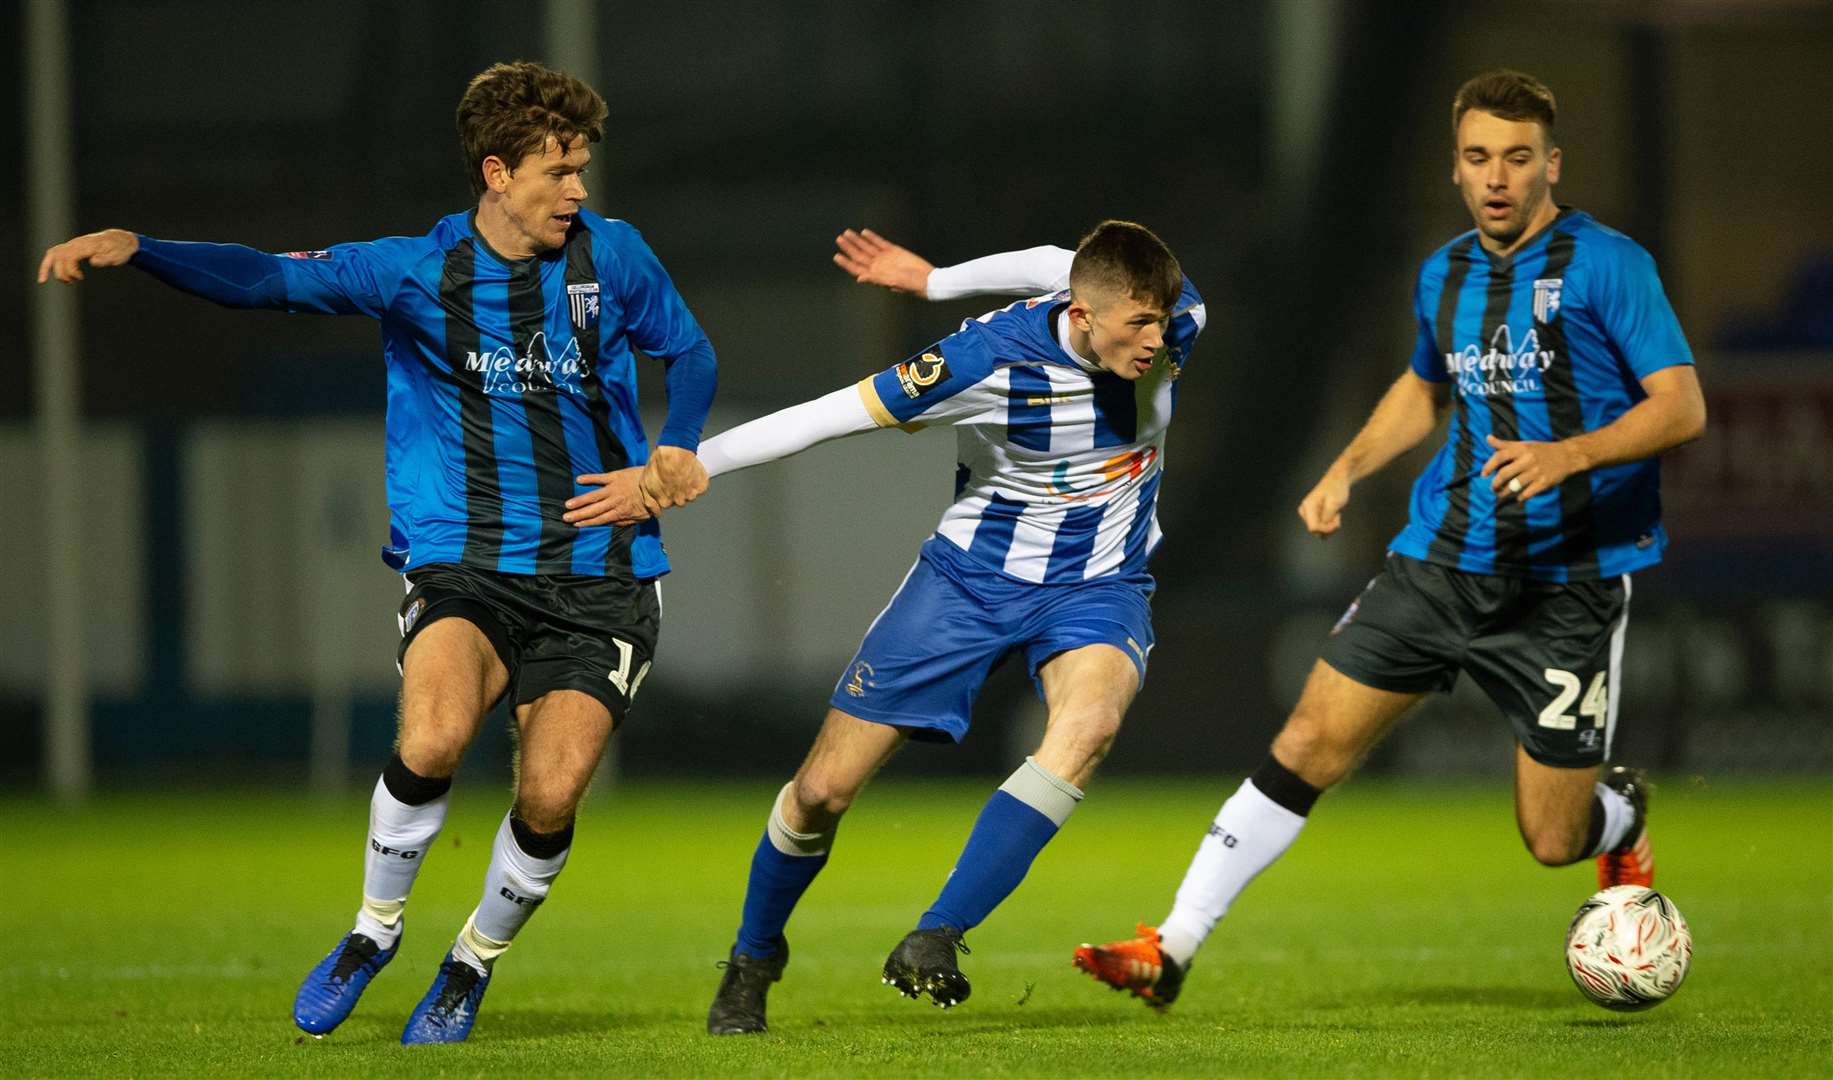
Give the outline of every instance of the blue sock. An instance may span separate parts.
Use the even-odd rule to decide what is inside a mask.
[[[737,943],[738,951],[756,958],[772,957],[778,950],[778,940],[796,904],[828,859],[828,855],[790,855],[778,850],[767,833],[761,838],[752,860]]]
[[[785,926],[798,901],[828,860],[835,828],[819,833],[800,833],[790,830],[782,814],[782,802],[793,785],[785,785],[775,802],[764,833],[753,856],[737,940],[737,951],[758,959],[776,955]]]
[[[1020,883],[1037,855],[1056,833],[1082,792],[1029,759],[988,801],[976,821],[962,853],[936,901],[918,922],[918,930],[947,926],[965,932],[980,924]]]

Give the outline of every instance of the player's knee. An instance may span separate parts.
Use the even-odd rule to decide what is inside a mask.
[[[801,820],[795,824],[807,831],[818,831],[833,826],[849,808],[858,791],[855,786],[838,782],[838,778],[825,775],[819,772],[806,772],[795,779],[791,801]]]
[[[403,701],[400,715],[399,750],[405,763],[423,775],[452,775],[475,733],[480,717],[464,707],[415,695]]]
[[[590,780],[591,770],[570,759],[546,762],[546,767],[539,769],[531,768],[525,759],[518,776],[516,799],[517,812],[527,824],[541,832],[551,832],[563,828],[573,818]]]
[[[525,806],[518,802],[517,807],[517,815],[534,831],[541,834],[551,834],[563,832],[574,819],[574,812],[570,809],[563,813],[556,812],[551,806],[545,810],[538,810],[531,806]]]
[[[532,829],[540,833],[553,833],[561,831],[574,819],[578,800],[574,792],[551,786],[531,786],[525,784],[517,795],[515,806],[517,815]]]
[[[405,724],[400,736],[398,752],[409,769],[422,776],[449,777],[456,771],[468,742],[468,734],[461,726],[434,723]]]

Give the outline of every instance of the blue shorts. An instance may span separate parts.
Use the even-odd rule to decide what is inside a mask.
[[[967,730],[975,697],[991,671],[1012,652],[1022,650],[1033,681],[1043,695],[1037,669],[1058,653],[1093,644],[1111,644],[1132,658],[1143,686],[1148,654],[1154,643],[1149,602],[1155,584],[1148,575],[1097,579],[1083,583],[1042,585],[1018,580],[981,565],[949,540],[932,536],[887,608],[874,620],[859,649],[842,674],[829,703],[834,708],[865,720],[911,729],[913,739],[961,741]]]

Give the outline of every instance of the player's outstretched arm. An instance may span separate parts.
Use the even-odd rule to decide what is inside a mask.
[[[140,248],[139,239],[135,233],[122,229],[107,229],[76,237],[47,249],[38,268],[36,280],[40,285],[52,279],[68,284],[84,280],[83,266],[85,262],[97,267],[112,267],[126,264]]]
[[[383,279],[388,276],[378,244],[345,244],[326,251],[301,253],[290,259],[242,245],[161,240],[115,228],[77,237],[48,250],[40,264],[38,280],[82,281],[82,263],[98,266],[130,265],[175,288],[230,308],[257,308],[328,314],[364,314],[379,318],[386,303]]]
[[[624,526],[654,516],[670,506],[684,505],[687,500],[669,503],[645,483],[645,476],[659,459],[667,459],[660,469],[677,470],[688,481],[698,477],[697,495],[705,490],[711,477],[791,456],[823,442],[880,427],[866,407],[858,386],[851,386],[748,422],[700,443],[697,456],[689,453],[690,463],[673,459],[686,452],[674,447],[658,447],[649,467],[631,468],[608,474],[586,474],[577,478],[580,483],[602,485],[599,489],[568,500],[564,520],[582,527],[602,525]]]
[[[819,398],[766,415],[719,434],[701,445],[698,453],[711,477],[787,457],[827,441],[878,428],[880,424],[869,412],[857,384],[837,390]]]
[[[1679,364],[1654,371],[1639,381],[1648,396],[1603,428],[1556,442],[1507,441],[1489,435],[1487,442],[1493,452],[1481,470],[1499,499],[1512,498],[1523,501],[1559,486],[1567,477],[1580,472],[1655,456],[1699,437],[1705,431],[1706,405],[1692,364]]]
[[[1033,296],[1066,288],[1073,251],[1048,245],[990,255],[950,266],[938,267],[911,251],[888,240],[869,229],[847,230],[836,237],[835,264],[857,281],[940,301],[975,295]]]
[[[1448,398],[1447,385],[1426,381],[1410,370],[1402,374],[1389,388],[1361,430],[1296,508],[1307,530],[1322,540],[1340,529],[1342,511],[1346,506],[1354,483],[1372,474],[1427,437],[1436,426],[1439,411]]]

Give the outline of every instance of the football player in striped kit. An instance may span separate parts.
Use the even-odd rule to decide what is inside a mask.
[[[940,299],[968,292],[1031,293],[1028,298],[964,323],[960,331],[860,383],[737,427],[704,443],[699,451],[711,477],[774,460],[827,440],[888,427],[955,426],[959,451],[956,499],[837,682],[824,723],[803,765],[778,795],[753,858],[741,923],[707,1021],[710,1034],[764,1031],[766,993],[789,959],[784,927],[798,899],[827,860],[840,819],[870,777],[908,739],[958,741],[967,729],[974,697],[991,669],[1007,655],[1021,654],[1049,709],[1043,741],[988,800],[940,893],[884,963],[883,979],[907,995],[951,1007],[971,991],[955,960],[963,938],[1011,892],[1078,802],[1143,680],[1153,639],[1147,559],[1159,539],[1155,511],[1178,380],[1206,316],[1201,300],[1167,247],[1142,225],[1108,220],[1092,230],[1075,251],[1042,247],[939,270],[869,232],[842,235],[839,263],[860,279]]]
[[[295,1023],[316,1036],[337,1028],[400,946],[409,891],[445,820],[453,774],[488,710],[507,698],[518,738],[515,799],[496,834],[481,896],[401,1034],[404,1043],[457,1042],[468,1037],[497,960],[547,896],[570,854],[577,806],[615,725],[623,721],[650,665],[661,623],[659,577],[669,571],[652,512],[694,499],[707,483],[694,451],[717,384],[713,347],[636,228],[585,209],[584,174],[608,112],[600,95],[576,78],[527,62],[494,65],[474,78],[459,102],[457,124],[477,205],[440,220],[428,234],[274,255],[238,245],[173,242],[113,229],[77,237],[46,252],[38,279],[80,280],[83,266],[133,265],[167,284],[231,307],[370,316],[381,323],[388,388],[386,471],[392,535],[382,557],[405,575],[406,596],[398,595],[402,686],[397,749],[372,791],[361,901],[353,926],[303,980],[294,1002]],[[634,348],[664,360],[669,410],[652,455],[637,409]],[[602,476],[593,494],[629,509],[613,527],[580,527],[565,520],[565,501],[586,489],[581,474]]]
[[[1139,924],[1135,938],[1076,949],[1074,963],[1102,981],[1162,1007],[1176,998],[1192,957],[1240,892],[1295,841],[1321,791],[1342,780],[1410,707],[1465,673],[1489,696],[1514,727],[1517,826],[1535,860],[1553,867],[1596,857],[1600,887],[1652,883],[1654,864],[1646,827],[1648,787],[1639,770],[1610,767],[1632,572],[1659,562],[1667,538],[1659,517],[1659,455],[1703,433],[1705,408],[1689,348],[1648,253],[1621,234],[1550,197],[1560,168],[1553,93],[1531,76],[1499,69],[1470,79],[1453,98],[1454,178],[1476,227],[1427,258],[1415,294],[1416,345],[1411,361],[1361,430],[1297,508],[1306,529],[1322,539],[1337,531],[1352,486],[1428,436],[1447,401],[1453,410],[1446,441],[1414,485],[1408,524],[1392,542],[1385,566],[1333,628],[1297,705],[1260,766],[1223,805],[1204,837],[1162,925]]]

